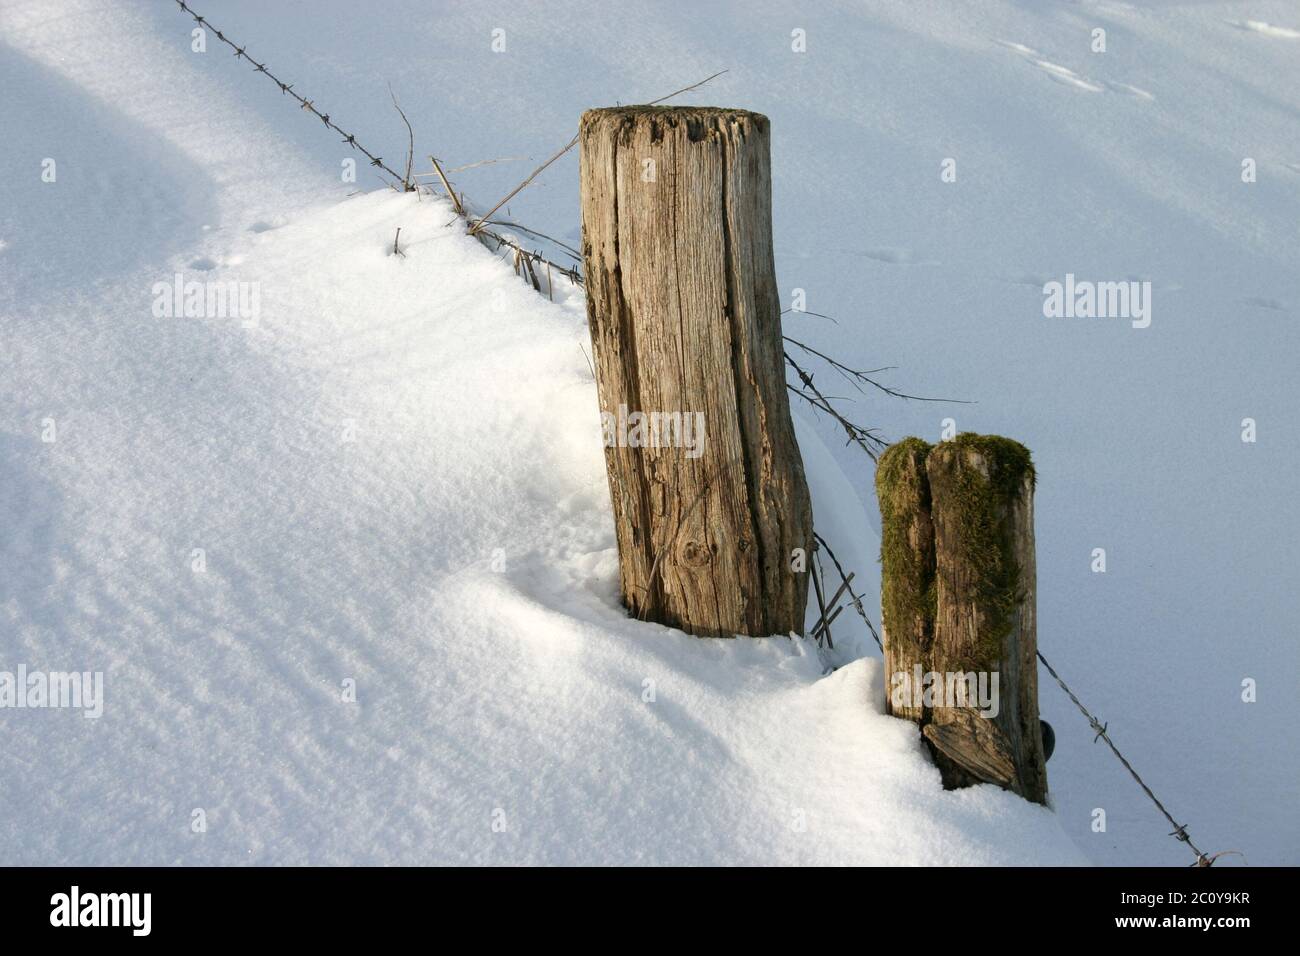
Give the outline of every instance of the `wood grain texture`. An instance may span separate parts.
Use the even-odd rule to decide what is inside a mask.
[[[936,555],[936,608],[931,669],[935,671],[999,673],[999,712],[992,718],[971,717],[968,711],[936,708],[929,717],[934,725],[963,724],[971,719],[996,724],[998,745],[1010,753],[1016,773],[1008,788],[1032,801],[1045,804],[1048,791],[1038,707],[1036,627],[1036,573],[1033,516],[1034,474],[1024,447],[996,436],[962,436],[934,447],[927,459]],[[983,780],[972,772],[972,761],[954,761],[947,756],[954,749],[935,753],[947,786]],[[987,737],[971,741],[969,749],[991,753]]]
[[[601,411],[702,413],[705,437],[701,455],[690,458],[682,447],[606,447],[606,463],[616,526],[623,600],[631,613],[700,635],[802,633],[808,575],[791,567],[796,548],[811,554],[811,505],[788,405],[771,237],[769,123],[761,114],[728,109],[631,107],[587,111],[580,125],[581,198],[588,313]]]
[[[926,459],[931,445],[911,437],[890,446],[879,458],[876,474],[877,494],[881,512],[881,574],[882,638],[886,683],[886,713],[921,724],[926,720],[925,709],[913,694],[896,701],[893,694],[895,675],[906,675],[909,682],[917,664],[929,671],[934,624],[935,547]]]
[[[964,785],[974,782],[991,783],[1013,791],[1017,785],[1014,750],[1011,743],[994,720],[988,720],[969,710],[951,711],[944,723],[928,723],[921,731],[947,766],[958,769],[969,779]]]

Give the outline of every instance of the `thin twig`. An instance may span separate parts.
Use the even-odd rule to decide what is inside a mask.
[[[394,107],[401,117],[408,130],[408,156],[403,184],[407,191],[413,190],[411,174],[413,163],[413,130],[404,112],[397,102],[390,82],[388,87]]]
[[[830,599],[825,602],[828,607],[834,609],[828,619],[818,621],[811,632],[813,637],[820,642],[820,633],[824,628],[829,636],[829,625],[836,620],[844,608],[838,602],[854,576],[851,572],[848,578],[843,580],[840,586]],[[817,572],[824,583],[825,572],[817,558]],[[833,643],[829,645],[833,650]]]
[[[818,622],[811,635],[820,645],[822,634],[826,636],[829,649],[834,649],[834,645],[830,638],[830,630],[829,625],[835,621],[844,610],[844,606],[836,606],[828,602],[834,609],[827,620]]]
[[[693,90],[701,86],[715,78],[730,71],[722,70],[696,83],[678,90],[652,101],[644,105],[651,106],[663,102],[680,94],[686,92]]]
[[[455,173],[483,166],[506,162],[525,161],[528,157],[523,156],[517,157],[509,157],[478,161],[453,168],[447,172]]]
[[[489,218],[526,187],[542,172],[556,161],[566,154],[579,142],[580,133],[576,135],[561,149],[549,159],[535,170],[521,183],[504,198],[494,206],[470,228],[469,234],[473,235],[477,233]],[[691,85],[659,98],[646,105],[655,105],[680,94],[697,88],[728,71],[723,70]]]
[[[530,184],[537,176],[556,161],[569,152],[579,142],[579,135],[575,134],[569,143],[544,163],[538,167],[521,183],[504,198],[494,206],[470,228],[469,235],[475,235],[492,215],[505,205],[511,199]]]
[[[815,595],[820,613],[819,625],[814,631],[814,635],[824,627],[829,648],[833,648],[829,627],[827,608],[824,598],[821,582],[820,568],[816,560],[816,549],[814,546],[813,562],[809,568],[813,583]]]
[[[845,574],[845,570],[838,560],[834,552],[824,538],[814,531],[814,537],[820,547],[824,548],[835,566],[845,585],[852,600],[851,604],[867,626],[879,648],[883,651],[883,646],[880,636],[867,616],[862,605],[862,599],[853,589],[850,583],[854,573]]]
[[[582,345],[580,341],[578,344],[587,362],[593,381],[596,379],[596,374],[591,359],[586,350]]]
[[[779,313],[783,316],[792,312],[799,314],[810,315],[827,319],[834,324],[839,325],[838,321],[831,316],[807,310],[788,308]]]
[[[784,340],[825,361],[857,388],[857,382],[866,383],[893,397],[908,400],[949,403],[974,404],[972,401],[918,396],[905,393],[879,383],[869,377],[867,373],[854,369],[791,337],[782,335]]]
[[[454,190],[451,186],[438,161],[434,156],[430,155],[430,159],[437,174],[440,178],[457,214],[462,218],[466,215],[460,200]]]

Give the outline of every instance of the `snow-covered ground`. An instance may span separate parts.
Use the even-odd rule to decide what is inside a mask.
[[[701,641],[623,617],[580,299],[546,302],[453,225],[445,203],[384,191],[361,163],[356,185],[339,181],[347,148],[218,43],[191,53],[191,23],[167,2],[4,0],[0,23],[0,669],[104,671],[104,716],[50,710],[0,711],[0,862],[217,862],[1190,863],[1164,822],[1050,681],[1042,682],[1043,713],[1057,728],[1052,813],[988,787],[946,794],[907,725],[884,717],[875,645],[843,615],[834,674],[812,647],[792,641]],[[378,14],[351,3],[231,0],[196,7],[391,162],[405,150],[405,131],[388,104],[389,82],[415,127],[417,151],[453,165],[526,155],[455,175],[474,201],[490,204],[569,138],[584,107],[650,100],[724,68],[731,71],[679,101],[752,107],[771,116],[778,280],[837,321],[788,315],[790,332],[854,365],[901,365],[891,380],[910,391],[975,399],[976,406],[860,400],[857,417],[893,436],[939,437],[942,420],[1022,439],[1037,457],[1040,645],[1205,850],[1243,849],[1252,863],[1300,863],[1295,488],[1300,452],[1284,431],[1295,414],[1300,270],[1300,8],[1293,3],[639,4],[442,4],[396,0]],[[818,523],[874,601],[876,536],[871,464],[816,420],[799,423]],[[1152,281],[1153,322],[1043,318],[1041,287],[1066,275]],[[259,320],[155,317],[154,287],[184,278],[257,283]],[[510,204],[514,218],[572,242],[577,234],[576,157],[569,155]],[[1240,441],[1244,417],[1258,420],[1259,441]],[[1258,703],[1241,702],[1242,679],[1258,681]],[[1089,570],[1096,547],[1107,549],[1107,573]],[[1107,52],[1090,52],[1095,27],[1107,31]]]

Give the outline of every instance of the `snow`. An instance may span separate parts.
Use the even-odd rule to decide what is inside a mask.
[[[1295,29],[1273,25],[1262,21],[1247,20],[1241,25],[1245,29],[1261,33],[1268,36],[1286,39],[1300,39],[1300,29]]]
[[[987,787],[946,794],[908,725],[883,716],[881,662],[851,611],[836,622],[834,654],[788,639],[705,641],[625,618],[617,603],[617,569],[580,297],[569,289],[550,303],[454,226],[445,203],[382,191],[361,164],[356,185],[338,181],[345,148],[218,45],[191,54],[189,24],[170,5],[84,0],[0,3],[0,119],[6,136],[0,210],[0,668],[104,671],[105,714],[8,709],[0,766],[0,845],[10,863],[1188,863],[1190,854],[1046,678],[1041,703],[1057,732],[1050,811]],[[504,194],[568,138],[581,108],[654,98],[724,67],[731,71],[682,101],[754,107],[772,117],[778,279],[838,322],[788,315],[791,333],[853,365],[901,365],[889,381],[915,392],[978,399],[969,407],[861,399],[858,416],[890,434],[937,438],[942,419],[1023,439],[1037,458],[1040,645],[1205,850],[1243,849],[1252,864],[1298,862],[1296,737],[1295,444],[1282,438],[1295,400],[1300,98],[1290,4],[992,3],[922,8],[904,1],[791,12],[780,4],[675,6],[628,21],[602,5],[432,4],[400,0],[390,17],[356,17],[351,5],[237,2],[204,12],[391,160],[406,142],[386,98],[390,81],[417,132],[417,151],[454,164],[528,154],[456,177],[480,205]],[[797,422],[818,524],[872,606],[879,592],[871,466],[826,421]],[[1041,286],[1070,272],[1088,279],[1151,279],[1153,324],[1042,318]],[[258,283],[258,321],[153,316],[155,285],[185,279]],[[568,156],[510,204],[516,219],[572,242],[577,224],[575,157]],[[1242,417],[1260,420],[1259,444],[1239,442]],[[1108,29],[1109,52],[1089,53],[1092,27]],[[1092,548],[1107,547],[1108,573],[1089,572]],[[1240,702],[1242,678],[1259,680],[1259,703]],[[1244,156],[1258,160],[1258,183],[1240,182]],[[943,158],[957,158],[958,182],[939,182]],[[808,53],[789,51],[793,28],[807,29]],[[491,29],[507,30],[507,53],[490,52]],[[1108,832],[1091,832],[1094,807],[1108,809]],[[57,182],[40,182],[43,158],[57,160]]]
[[[627,619],[617,605],[617,572],[592,381],[580,348],[585,328],[575,302],[551,305],[455,226],[447,204],[380,191],[351,199],[273,230],[232,237],[243,259],[211,273],[264,276],[259,322],[154,317],[128,294],[91,337],[73,335],[87,317],[19,319],[8,336],[37,342],[19,359],[8,407],[51,410],[64,424],[55,443],[17,445],[5,459],[22,468],[6,485],[5,519],[19,531],[5,563],[19,585],[4,606],[14,654],[34,669],[104,669],[107,691],[103,718],[41,710],[8,711],[17,745],[7,752],[5,839],[23,862],[648,862],[663,863],[1072,861],[1076,853],[1048,813],[993,789],[949,799],[907,727],[881,715],[879,667],[864,659],[826,679],[815,646],[787,640],[704,641]],[[818,497],[838,533],[869,540],[872,533],[856,500]],[[812,466],[835,467],[807,430]],[[39,374],[49,360],[70,367],[60,384]],[[189,833],[192,809],[205,810],[207,833]],[[355,680],[357,703],[341,701],[343,680]],[[405,258],[387,251],[400,222]],[[193,570],[193,547],[204,549],[204,571]]]

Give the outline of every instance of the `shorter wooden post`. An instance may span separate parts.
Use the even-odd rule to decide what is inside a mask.
[[[887,682],[886,713],[922,724],[926,722],[921,700],[901,690],[912,688],[916,668],[929,669],[935,610],[935,559],[929,483],[925,463],[932,445],[917,438],[908,438],[889,447],[880,457],[876,474],[877,493],[882,517],[881,532],[882,641]]]
[[[1028,449],[1011,439],[965,433],[931,448],[915,438],[891,447],[881,459],[877,480],[882,512],[882,589],[888,690],[894,698],[900,682],[911,692],[906,707],[891,706],[890,712],[918,722],[948,789],[989,781],[1043,804],[1048,792],[1037,695],[1036,578],[1033,518],[1034,470]],[[923,667],[925,687],[917,689],[914,673]],[[930,560],[934,568],[928,586],[925,576]],[[931,526],[933,538],[927,543],[923,528]],[[924,477],[917,471],[920,457],[924,456]],[[909,662],[914,674],[899,675]]]

